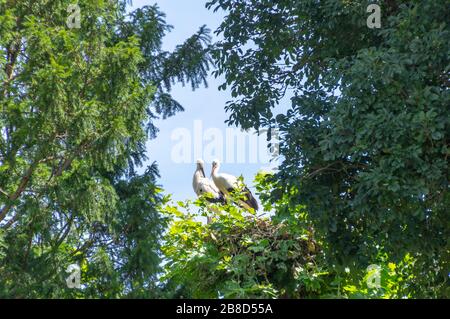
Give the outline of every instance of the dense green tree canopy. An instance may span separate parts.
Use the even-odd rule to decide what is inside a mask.
[[[374,258],[379,270],[355,269],[340,272],[338,267],[328,262],[323,248],[323,242],[317,241],[307,211],[301,206],[289,208],[295,218],[285,220],[276,216],[292,203],[289,198],[294,194],[286,193],[277,202],[272,202],[269,195],[277,184],[267,182],[267,174],[258,174],[255,181],[265,210],[277,212],[271,216],[256,216],[233,204],[234,200],[224,204],[210,204],[204,197],[197,200],[166,205],[164,210],[169,222],[169,228],[164,238],[162,249],[165,259],[163,278],[170,290],[175,290],[175,296],[186,298],[363,298],[407,298],[415,296],[415,277],[412,270],[415,260],[409,254],[397,263],[391,262],[386,254],[377,254]],[[205,224],[197,220],[198,213],[211,218],[211,223]],[[379,286],[371,285],[373,275],[379,277]]]
[[[280,216],[295,216],[292,208],[300,204],[305,206],[318,235],[325,239],[325,246],[335,262],[346,266],[356,262],[360,265],[369,265],[380,248],[399,260],[408,252],[418,258],[416,264],[424,294],[442,296],[447,285],[450,256],[449,134],[450,130],[449,56],[450,40],[448,1],[407,1],[391,0],[381,1],[301,0],[287,1],[252,0],[248,1],[212,0],[206,5],[212,9],[224,9],[228,14],[216,32],[224,37],[217,45],[214,56],[218,66],[217,75],[225,75],[226,81],[221,88],[230,87],[234,98],[226,107],[230,115],[228,123],[246,128],[279,128],[282,138],[281,150],[282,162],[279,172],[272,178],[278,185],[270,197],[275,202],[287,193],[294,194]],[[381,28],[369,28],[366,23],[369,14],[366,10],[369,3],[378,3],[381,8]],[[284,97],[290,98],[290,105],[285,105],[286,112],[274,111]],[[444,288],[437,293],[428,287],[434,285]]]
[[[0,0],[0,291],[0,296],[15,297],[53,297],[76,296],[82,292],[68,289],[65,283],[67,265],[75,263],[81,266],[87,288],[82,294],[89,297],[111,297],[130,296],[155,297],[160,258],[158,254],[159,239],[164,228],[164,219],[156,208],[165,200],[156,181],[158,172],[154,164],[142,175],[136,175],[134,167],[145,159],[144,145],[148,135],[155,137],[154,118],[171,116],[183,107],[170,96],[171,83],[191,84],[193,89],[204,83],[209,65],[207,50],[209,39],[208,30],[204,27],[170,53],[161,49],[162,38],[171,29],[157,6],[147,6],[126,15],[126,1],[79,1],[80,27],[70,28],[74,12],[68,9],[72,1],[18,1]]]
[[[163,38],[172,28],[156,4],[128,12],[130,0],[79,0],[75,6],[70,0],[0,0],[0,297],[153,298],[168,297],[367,298],[449,297],[450,250],[449,138],[450,128],[449,60],[450,50],[449,8],[447,0],[390,0],[368,1],[344,0],[207,0],[205,7],[227,13],[217,31],[220,40],[211,47],[209,30],[204,26],[169,53],[162,49]],[[226,79],[219,89],[230,88],[233,99],[225,107],[229,114],[228,124],[260,130],[277,128],[281,135],[281,165],[275,174],[257,174],[255,184],[264,212],[258,217],[230,202],[211,204],[204,198],[174,204],[158,184],[158,170],[155,162],[139,175],[136,170],[146,160],[145,141],[158,135],[155,119],[169,117],[184,109],[169,93],[177,82],[195,89],[205,86],[211,62],[216,64],[215,75]],[[66,283],[68,265],[80,266],[82,289],[70,289]],[[381,27],[369,28],[367,6],[373,2],[381,7]],[[370,264],[379,266],[380,286],[375,288],[368,284],[374,274]],[[210,224],[199,222],[199,214],[213,218]]]

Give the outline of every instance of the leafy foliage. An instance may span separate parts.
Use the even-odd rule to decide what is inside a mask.
[[[323,241],[330,263],[341,265],[370,264],[381,248],[398,262],[408,253],[414,258],[418,285],[415,296],[441,297],[448,296],[448,285],[450,221],[449,170],[448,166],[450,124],[448,115],[450,102],[448,74],[450,33],[447,16],[442,12],[448,12],[448,1],[374,1],[381,6],[382,26],[379,30],[366,27],[368,1],[258,1],[211,0],[207,7],[226,10],[228,14],[216,32],[224,37],[217,43],[214,58],[218,66],[217,75],[225,75],[226,81],[220,88],[231,87],[233,99],[225,106],[230,115],[229,123],[246,128],[278,128],[282,138],[280,153],[283,160],[278,173],[271,179],[277,186],[270,198],[275,203],[291,194],[280,217],[296,219],[294,207],[305,206],[318,238]],[[291,103],[283,106],[285,113],[276,106],[289,98]]]
[[[275,223],[268,218],[257,217],[248,213],[231,201],[226,204],[210,204],[204,197],[194,202],[180,202],[176,205],[168,205],[164,209],[172,221],[165,238],[162,250],[166,259],[165,268],[166,273],[163,278],[173,286],[178,287],[178,295],[197,298],[215,298],[219,297],[232,298],[253,298],[298,297],[312,291],[319,291],[320,281],[309,277],[303,279],[306,287],[297,288],[296,271],[299,267],[312,268],[315,263],[315,255],[319,250],[317,243],[309,236],[307,231],[281,223]],[[211,217],[213,222],[205,224],[198,220],[198,214]],[[235,194],[237,199],[241,194]]]
[[[183,108],[169,96],[170,83],[184,82],[196,88],[204,82],[209,63],[207,49],[209,38],[207,29],[203,27],[173,52],[161,52],[161,40],[170,29],[156,6],[143,8],[126,15],[127,1],[78,1],[81,17],[81,27],[69,29],[65,22],[69,16],[67,9],[71,1],[16,1],[0,0],[0,271],[0,297],[157,297],[160,293],[157,276],[160,270],[159,243],[166,222],[157,209],[165,200],[157,183],[158,174],[156,165],[149,166],[143,175],[136,174],[135,167],[145,159],[145,141],[157,133],[152,120],[159,116],[168,117]],[[84,287],[80,290],[67,289],[65,280],[68,275],[65,270],[69,264],[80,264]]]
[[[274,225],[267,219],[258,219],[248,216],[244,216],[241,210],[233,206],[221,207],[225,212],[215,215],[212,224],[207,225],[195,220],[195,214],[183,214],[175,206],[169,206],[168,211],[179,217],[170,228],[163,249],[164,254],[169,260],[165,267],[167,272],[165,279],[170,279],[173,284],[182,285],[183,290],[179,292],[185,296],[199,298],[216,298],[222,296],[227,298],[260,297],[276,297],[283,294],[293,297],[293,288],[289,287],[294,283],[294,268],[299,265],[313,262],[314,256],[308,252],[307,241],[293,236],[281,225]]]
[[[69,1],[0,0],[0,298],[157,298],[162,297],[249,298],[405,298],[450,296],[448,271],[450,258],[449,191],[449,34],[446,0],[376,1],[382,7],[382,28],[370,30],[366,25],[368,1],[314,0],[209,0],[207,8],[222,9],[228,13],[217,32],[224,39],[215,44],[211,60],[209,31],[205,25],[171,52],[162,50],[162,39],[172,29],[156,5],[143,7],[127,14],[128,1],[80,0],[81,29],[67,27]],[[219,89],[230,86],[233,99],[226,106],[230,125],[260,129],[280,129],[282,140],[280,150],[283,161],[277,174],[256,176],[257,189],[267,217],[256,216],[233,204],[245,196],[238,191],[227,204],[210,204],[205,198],[173,204],[158,184],[158,170],[155,162],[139,175],[135,170],[146,159],[145,142],[158,134],[153,120],[171,116],[184,109],[169,93],[176,82],[195,89],[204,84],[212,61],[217,64],[216,76],[225,75],[226,82]],[[66,284],[68,265],[80,265],[82,289],[69,289]],[[212,217],[212,223],[204,225],[198,215]],[[375,287],[369,284],[376,274],[380,283]]]
[[[339,268],[328,263],[321,244],[314,239],[314,230],[307,226],[308,215],[300,206],[296,212],[298,219],[280,221],[276,213],[271,217],[257,217],[244,211],[234,204],[210,204],[204,197],[194,202],[187,201],[167,205],[164,209],[170,220],[170,226],[165,238],[162,250],[165,257],[165,274],[162,278],[171,289],[175,291],[175,297],[200,298],[386,298],[412,297],[410,286],[413,281],[412,269],[413,261],[409,254],[398,264],[390,262],[388,256],[380,251],[377,261],[380,268],[380,287],[368,286],[368,277],[374,274],[361,267],[341,272]],[[264,184],[265,176],[260,174],[257,178],[261,198],[270,193],[271,189],[270,184]],[[197,219],[199,215],[212,217],[212,222],[206,225]],[[283,203],[272,206],[264,200],[265,207],[278,212]]]

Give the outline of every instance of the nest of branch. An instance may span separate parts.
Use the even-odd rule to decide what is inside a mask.
[[[216,231],[211,232],[211,238],[207,241],[213,241],[218,250],[232,256],[232,259],[238,256],[246,258],[251,261],[245,265],[253,271],[263,279],[273,282],[274,277],[285,277],[285,279],[291,280],[297,267],[312,263],[317,255],[320,251],[320,247],[314,239],[312,229],[305,234],[292,233],[287,225],[283,223],[274,224],[271,220],[250,217],[245,227],[233,227],[226,232]]]

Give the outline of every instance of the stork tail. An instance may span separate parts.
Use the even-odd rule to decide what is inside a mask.
[[[245,203],[251,207],[256,211],[259,209],[258,203],[257,202],[250,190],[246,187],[245,189],[245,193],[246,197]]]
[[[222,192],[220,192],[218,197],[212,198],[206,198],[207,201],[211,203],[219,203],[224,204],[226,203],[225,198]]]

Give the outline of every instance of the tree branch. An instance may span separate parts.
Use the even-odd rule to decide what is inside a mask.
[[[36,165],[32,164],[28,169],[25,174],[22,178],[20,183],[13,195],[9,196],[9,200],[11,201],[15,201],[21,194],[24,190],[28,183],[31,177],[33,172]],[[9,211],[12,207],[14,205],[10,204],[6,204],[0,211],[0,222],[4,219]]]

